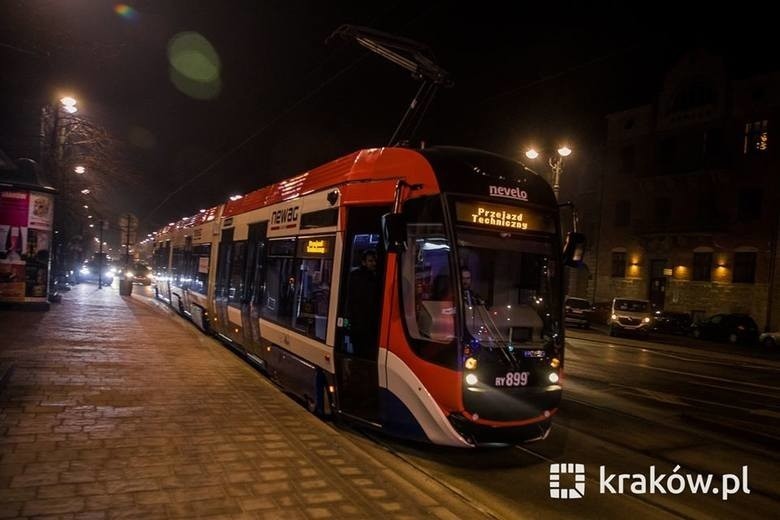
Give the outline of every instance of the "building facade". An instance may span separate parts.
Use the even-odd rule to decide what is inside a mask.
[[[761,328],[780,329],[780,288],[777,283],[778,239],[780,220],[780,158],[777,127],[780,123],[780,73],[735,77],[720,59],[697,50],[684,56],[668,73],[656,102],[607,115],[608,129],[603,176],[595,272],[591,275],[589,291],[597,303],[620,296],[650,299],[658,308],[692,313],[695,318],[722,312],[749,313]]]

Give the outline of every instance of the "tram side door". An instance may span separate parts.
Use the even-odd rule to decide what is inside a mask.
[[[378,370],[379,336],[382,313],[382,299],[385,271],[385,256],[380,238],[381,226],[381,215],[389,211],[389,207],[358,207],[349,209],[345,238],[340,289],[339,325],[334,350],[338,404],[339,411],[346,415],[374,423],[379,422],[379,385]]]
[[[233,228],[223,231],[219,245],[217,267],[216,287],[215,294],[215,308],[217,315],[217,319],[216,326],[212,323],[216,331],[224,335],[228,333],[228,312],[227,308],[228,304],[229,278],[232,260]]]
[[[247,259],[245,271],[245,296],[242,306],[242,317],[244,337],[244,346],[248,351],[258,354],[261,346],[261,340],[259,327],[260,307],[265,290],[265,249],[267,229],[267,222],[249,224],[247,252]]]

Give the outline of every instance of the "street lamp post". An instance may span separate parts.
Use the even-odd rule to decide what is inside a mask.
[[[55,206],[55,213],[53,221],[54,231],[54,238],[51,250],[51,263],[53,274],[50,278],[52,286],[55,287],[63,268],[62,242],[67,238],[65,233],[60,233],[65,222],[67,211],[67,176],[62,173],[67,133],[68,118],[78,111],[77,100],[69,96],[60,98],[56,103],[44,105],[41,111],[40,152],[40,162],[46,173],[57,188],[60,194],[58,202]]]
[[[560,178],[563,172],[564,158],[568,157],[573,152],[569,147],[564,145],[557,149],[557,155],[548,157],[548,164],[550,167],[553,175],[552,178],[552,187],[555,196],[558,200],[560,188]],[[535,149],[531,148],[524,153],[528,159],[534,160],[538,158],[540,154]]]

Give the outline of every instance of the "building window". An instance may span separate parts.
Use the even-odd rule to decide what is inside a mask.
[[[625,278],[626,268],[626,252],[612,252],[612,265],[611,276],[618,278]]]
[[[739,190],[738,197],[737,212],[739,221],[744,222],[752,221],[760,218],[761,216],[762,190],[757,188],[751,188],[747,189]]]
[[[711,281],[711,277],[713,258],[713,254],[710,252],[700,252],[698,253],[694,253],[693,266],[693,281]]]
[[[631,210],[630,201],[626,200],[620,200],[616,202],[615,209],[615,227],[625,227],[629,225],[631,216]]]
[[[767,151],[768,147],[768,120],[762,120],[744,124],[745,125],[743,153],[748,154],[759,153]]]
[[[756,252],[736,252],[734,258],[733,283],[755,283],[756,259]]]

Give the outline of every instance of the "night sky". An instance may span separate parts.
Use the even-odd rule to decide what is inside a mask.
[[[418,85],[407,72],[347,40],[325,41],[334,29],[346,23],[373,27],[428,44],[455,84],[438,95],[419,135],[428,143],[474,146],[519,158],[527,142],[552,149],[565,140],[576,150],[567,167],[567,176],[593,166],[604,146],[605,114],[655,100],[666,70],[685,51],[697,45],[724,56],[735,74],[777,65],[771,31],[762,29],[755,11],[741,24],[730,12],[713,21],[713,6],[682,13],[678,5],[652,3],[629,12],[623,3],[602,3],[597,8],[579,3],[431,2],[160,1],[127,2],[131,9],[116,8],[116,3],[92,0],[0,0],[0,67],[3,93],[0,103],[0,148],[13,157],[36,156],[40,106],[65,91],[78,97],[82,114],[105,126],[119,142],[123,161],[119,171],[90,172],[107,177],[114,188],[101,194],[114,212],[132,211],[140,217],[144,232],[240,193],[301,172],[355,150],[386,144]],[[173,36],[186,31],[196,31],[212,45],[219,59],[219,90],[211,99],[193,99],[172,83],[167,49]]]

